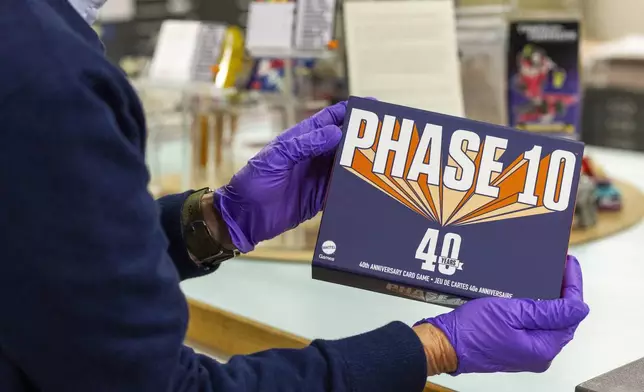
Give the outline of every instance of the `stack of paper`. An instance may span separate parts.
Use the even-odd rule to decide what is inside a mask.
[[[457,116],[463,116],[463,107],[453,2],[449,0],[403,1],[347,2],[344,6],[345,27],[350,94],[360,96],[371,96],[389,102]]]

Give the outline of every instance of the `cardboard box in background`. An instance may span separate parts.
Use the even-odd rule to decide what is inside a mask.
[[[582,139],[585,143],[600,146],[632,150],[644,151],[644,62],[643,53],[640,48],[644,40],[632,40],[626,39],[602,46],[589,54],[585,72],[585,88],[582,115]]]
[[[517,131],[505,127],[354,97],[349,100],[342,139],[335,161],[313,261],[313,278],[336,283],[447,306],[457,306],[472,298],[488,296],[552,299],[559,298],[583,152],[583,143]]]
[[[603,374],[585,382],[579,385],[575,388],[575,392],[639,392],[644,390],[644,358],[639,359]]]
[[[630,150],[644,151],[644,90],[638,91],[615,87],[603,88],[591,88],[585,90],[582,124],[582,139],[586,144]]]

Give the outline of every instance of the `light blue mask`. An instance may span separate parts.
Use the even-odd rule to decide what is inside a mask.
[[[102,7],[106,0],[68,0],[73,7],[81,16],[88,24],[92,25],[96,21],[98,14],[98,10]]]

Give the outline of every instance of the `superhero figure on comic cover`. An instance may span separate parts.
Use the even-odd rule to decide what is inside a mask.
[[[272,91],[278,91],[282,88],[282,84],[284,75],[284,60],[278,59],[258,59],[254,64],[254,65],[248,85],[249,90]]]
[[[548,123],[553,121],[556,116],[564,114],[568,106],[575,101],[574,96],[567,94],[560,94],[546,93],[544,90],[552,74],[552,86],[557,89],[563,86],[566,76],[565,70],[559,68],[547,54],[540,48],[527,44],[518,57],[518,74],[515,80],[515,87],[529,102],[518,110],[517,123],[522,125],[528,122]]]

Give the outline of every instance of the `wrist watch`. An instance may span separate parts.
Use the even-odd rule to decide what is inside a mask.
[[[205,194],[214,192],[209,188],[204,188],[191,194],[184,203],[182,210],[182,218],[181,222],[182,226],[184,240],[189,254],[192,259],[199,268],[208,271],[214,269],[222,262],[235,257],[240,254],[239,250],[226,248],[220,241],[218,241],[208,227],[203,214],[201,199]]]

